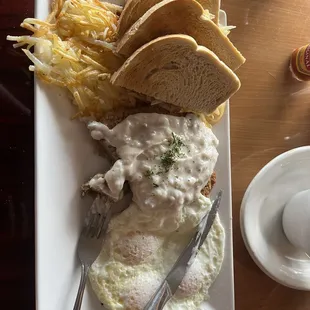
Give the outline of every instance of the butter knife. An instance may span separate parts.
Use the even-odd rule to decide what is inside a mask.
[[[161,285],[144,308],[144,310],[159,310],[163,309],[165,305],[168,301],[174,294],[181,283],[186,273],[193,262],[201,246],[204,242],[212,226],[216,216],[221,201],[222,195],[222,190],[217,195],[214,201],[210,210],[202,219],[200,223],[197,227],[197,231],[192,238],[180,256]]]

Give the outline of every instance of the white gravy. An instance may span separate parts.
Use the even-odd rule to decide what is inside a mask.
[[[174,210],[177,214],[185,205],[189,205],[200,199],[202,189],[208,181],[213,171],[218,155],[216,148],[218,144],[218,140],[209,128],[195,115],[190,114],[185,117],[180,117],[151,113],[142,113],[129,116],[112,129],[99,122],[91,122],[88,126],[94,139],[99,140],[104,139],[115,147],[120,158],[104,176],[106,194],[117,199],[120,194],[125,180],[129,181],[133,196],[133,200],[144,213],[169,209],[171,216]]]

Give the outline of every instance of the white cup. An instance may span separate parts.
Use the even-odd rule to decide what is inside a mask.
[[[284,208],[282,221],[283,227],[284,232],[291,244],[298,248],[304,250],[308,254],[310,254],[310,189],[303,191],[299,192],[293,196]]]

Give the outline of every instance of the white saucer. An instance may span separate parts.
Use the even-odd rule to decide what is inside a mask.
[[[243,239],[248,250],[253,259],[260,268],[270,277],[281,284],[295,289],[306,290],[310,290],[310,257],[305,253],[297,249],[291,245],[284,234],[282,226],[282,214],[284,206],[293,195],[300,191],[309,189],[310,183],[310,146],[306,146],[291,150],[278,156],[266,165],[255,177],[250,184],[243,198],[240,214],[240,222]]]

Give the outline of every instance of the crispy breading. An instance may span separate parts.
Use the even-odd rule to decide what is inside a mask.
[[[205,196],[207,197],[211,194],[210,193],[216,182],[216,174],[217,173],[213,172],[206,186],[202,189],[201,193]]]

